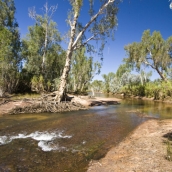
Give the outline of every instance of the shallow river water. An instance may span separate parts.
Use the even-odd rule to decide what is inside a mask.
[[[87,170],[89,161],[93,159],[96,160],[104,157],[109,150],[123,139],[134,129],[148,118],[142,117],[145,115],[161,119],[172,118],[172,108],[170,104],[167,104],[155,102],[129,99],[130,100],[122,100],[120,105],[100,106],[93,107],[88,110],[82,111],[69,112],[52,114],[53,113],[31,114],[27,114],[11,115],[0,117],[0,172],[77,172],[83,172]]]

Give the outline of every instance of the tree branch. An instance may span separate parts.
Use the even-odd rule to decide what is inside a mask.
[[[96,19],[101,13],[102,15],[103,10],[110,4],[114,2],[116,0],[108,0],[108,2],[103,5],[99,10],[97,13],[97,14],[94,15],[91,19],[85,26],[82,30],[78,35],[75,40],[72,46],[73,48],[74,49],[77,44],[78,41],[82,36],[86,30]]]
[[[143,61],[144,64],[145,62],[145,64],[150,66],[154,69],[156,69],[155,66],[154,66],[148,62],[147,61]]]
[[[81,48],[81,47],[86,45],[90,40],[100,40],[98,39],[99,38],[95,39],[95,35],[92,36],[83,43],[79,45],[74,47],[74,50]]]

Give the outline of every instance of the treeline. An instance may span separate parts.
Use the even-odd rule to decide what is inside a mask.
[[[29,92],[33,91],[38,93],[54,91],[58,89],[60,82],[60,78],[62,74],[65,64],[66,56],[66,50],[62,49],[61,42],[63,39],[57,28],[57,24],[52,19],[52,17],[58,7],[55,6],[48,7],[47,2],[44,6],[44,14],[40,15],[36,13],[35,9],[33,8],[29,10],[29,15],[34,21],[34,25],[28,27],[28,32],[26,36],[21,40],[19,30],[19,26],[15,18],[15,14],[16,10],[15,5],[13,0],[0,0],[0,96],[2,97],[6,92],[10,94],[15,93],[19,93]],[[93,57],[86,54],[86,49],[87,48],[83,47],[73,52],[71,63],[66,89],[68,91],[83,91],[87,89],[89,83],[92,79],[95,74],[99,72],[101,66],[99,62],[94,62]]]
[[[112,73],[102,75],[104,81],[95,80],[91,85],[92,90],[100,92],[103,92],[115,94],[123,94],[126,96],[137,96],[153,98],[157,100],[171,100],[172,98],[172,45],[172,37],[170,37],[165,41],[160,33],[161,32],[154,31],[151,35],[149,30],[145,30],[143,34],[140,42],[135,42],[124,47],[126,51],[128,57],[124,59],[124,64],[120,65],[116,73]],[[160,78],[153,81],[149,80],[152,74],[152,71],[146,73],[146,68],[152,69],[154,71],[158,74]],[[133,74],[133,71],[136,71],[137,74]]]
[[[79,92],[89,90],[116,94],[121,93],[128,95],[153,97],[156,99],[163,99],[167,97],[171,97],[172,61],[172,36],[165,40],[163,39],[160,33],[156,31],[151,34],[149,30],[144,31],[143,35],[140,42],[135,42],[125,46],[127,57],[122,65],[120,65],[116,73],[103,74],[104,81],[92,81],[95,75],[100,73],[101,61],[95,62],[93,58],[90,54],[97,53],[99,58],[103,60],[103,52],[106,42],[106,38],[113,38],[117,23],[117,14],[119,1],[112,0],[110,1],[102,0],[98,3],[101,9],[97,10],[96,1],[89,0],[90,8],[88,14],[90,21],[84,25],[79,21],[80,11],[84,4],[84,0],[74,1],[69,1],[71,8],[67,22],[69,25],[69,31],[67,35],[67,50],[63,49],[60,42],[64,41],[64,36],[61,35],[57,28],[57,24],[53,21],[52,16],[57,11],[57,6],[53,6],[49,7],[47,3],[44,6],[44,14],[40,15],[36,12],[35,8],[29,9],[29,15],[34,21],[34,26],[29,26],[27,35],[22,39],[20,38],[19,27],[15,15],[16,10],[14,0],[0,0],[0,96],[2,97],[6,92],[11,94],[21,92],[29,92],[34,91],[38,93],[56,91],[53,101],[61,102],[66,92]],[[148,67],[159,74],[160,79],[155,81],[150,81],[151,72],[147,73],[144,71]],[[98,48],[89,41],[95,41],[100,43]],[[132,74],[134,69],[139,74]]]

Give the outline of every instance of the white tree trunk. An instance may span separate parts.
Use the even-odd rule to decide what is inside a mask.
[[[61,80],[59,89],[58,93],[55,98],[56,101],[58,102],[62,101],[64,95],[67,82],[68,74],[70,70],[71,59],[72,53],[70,50],[68,53],[67,51],[66,61],[62,76],[61,75]]]
[[[47,21],[45,30],[45,34],[44,47],[43,53],[42,66],[42,73],[44,73],[45,66],[45,62],[47,47],[48,33],[48,21]]]
[[[57,102],[61,102],[63,98],[64,95],[67,82],[68,75],[70,70],[71,61],[73,50],[73,46],[76,30],[76,26],[78,18],[78,11],[76,11],[74,17],[73,23],[71,25],[71,32],[70,39],[67,51],[66,58],[65,66],[61,77],[61,80],[58,93],[55,98],[55,99]]]
[[[77,9],[81,7],[79,7],[78,0],[75,0],[75,5],[76,5],[75,9],[76,9],[74,14],[73,21],[69,21],[71,29],[70,38],[67,51],[66,57],[66,61],[62,76],[61,75],[61,80],[59,88],[59,90],[56,95],[55,100],[58,102],[62,101],[64,95],[67,82],[68,75],[70,70],[71,60],[73,52],[76,47],[78,42],[90,25],[96,20],[98,16],[102,14],[104,9],[106,9],[108,5],[114,2],[116,0],[108,0],[99,10],[91,19],[80,32],[76,37],[75,33],[76,35],[76,26],[80,9]],[[92,39],[87,39],[90,40]]]

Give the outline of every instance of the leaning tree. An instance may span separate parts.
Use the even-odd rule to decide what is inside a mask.
[[[88,51],[92,51],[96,50],[91,46],[96,44],[89,45],[92,40],[98,41],[101,41],[101,45],[98,53],[101,54],[105,45],[106,41],[106,38],[111,37],[113,37],[117,24],[117,20],[116,16],[118,11],[118,7],[117,7],[120,1],[120,0],[99,0],[93,1],[95,0],[89,0],[88,2],[81,0],[70,0],[71,7],[71,11],[70,11],[68,20],[67,21],[70,27],[69,35],[69,39],[68,46],[66,52],[66,60],[62,75],[61,77],[59,89],[55,94],[55,101],[57,102],[61,102],[64,97],[65,90],[67,83],[67,79],[69,74],[72,56],[75,51],[76,50],[81,48],[84,46],[86,47]],[[81,20],[82,18],[81,13],[81,9],[85,7],[84,6],[88,4],[89,1],[90,7],[90,8],[88,12],[88,15],[90,15],[90,19],[86,24],[82,25]],[[99,9],[96,7],[100,6],[100,8]]]

